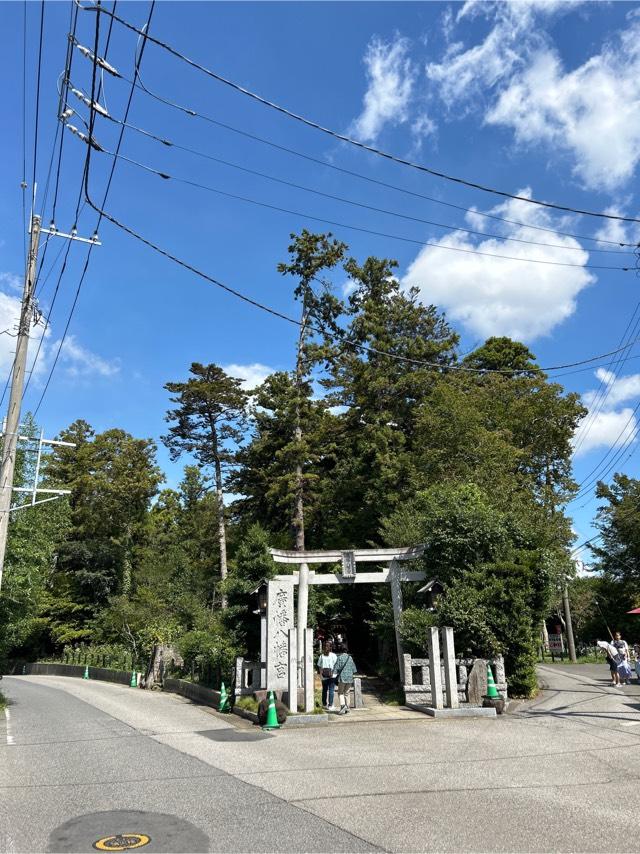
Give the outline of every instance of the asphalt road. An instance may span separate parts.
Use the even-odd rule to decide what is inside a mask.
[[[139,851],[249,851],[523,851],[631,852],[640,849],[635,812],[640,770],[640,687],[609,688],[606,667],[548,666],[539,670],[546,689],[536,701],[498,719],[358,721],[356,714],[325,727],[282,730],[270,735],[171,695],[61,677],[4,677],[1,690],[10,698],[8,721],[0,723],[0,851],[40,851],[89,852],[100,838],[123,834],[151,840]]]

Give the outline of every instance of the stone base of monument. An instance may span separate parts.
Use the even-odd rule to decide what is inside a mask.
[[[496,717],[496,708],[486,708],[474,706],[463,706],[456,709],[448,708],[437,709],[429,706],[411,703],[406,703],[407,707],[439,719],[445,718],[449,719],[454,718]]]

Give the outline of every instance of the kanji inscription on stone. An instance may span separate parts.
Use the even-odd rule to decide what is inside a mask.
[[[294,611],[293,607],[294,593],[293,580],[270,580],[267,585],[267,649],[266,658],[267,682],[266,686],[268,690],[288,690],[288,669],[289,665],[288,646],[288,631],[294,627]]]

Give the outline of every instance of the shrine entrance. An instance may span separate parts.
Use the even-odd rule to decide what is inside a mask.
[[[265,602],[261,628],[261,686],[269,690],[287,692],[290,711],[297,711],[299,688],[303,690],[305,712],[312,712],[314,704],[314,680],[315,670],[313,632],[308,626],[308,590],[310,585],[332,585],[349,586],[376,583],[389,583],[391,588],[397,654],[401,680],[403,679],[403,648],[400,633],[400,623],[403,607],[401,582],[406,581],[423,581],[426,573],[405,568],[404,563],[423,556],[424,546],[418,545],[401,548],[307,551],[303,552],[271,549],[271,555],[276,563],[298,565],[298,570],[292,574],[280,575],[267,582]],[[310,564],[340,564],[341,572],[320,573],[309,569]],[[358,571],[358,563],[387,564],[383,569],[375,571]],[[297,613],[294,621],[294,589],[298,587]]]

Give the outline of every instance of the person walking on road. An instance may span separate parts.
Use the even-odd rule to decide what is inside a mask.
[[[357,671],[355,663],[347,648],[346,644],[339,644],[336,649],[338,654],[335,666],[335,672],[338,682],[338,693],[340,706],[339,714],[347,714],[349,710],[348,696],[354,681],[354,676]]]
[[[322,706],[329,711],[335,711],[334,702],[334,695],[336,679],[335,676],[335,668],[337,657],[333,651],[330,641],[326,641],[323,645],[323,650],[317,661],[317,669],[322,681]]]
[[[629,648],[627,642],[622,639],[620,631],[615,631],[612,644],[616,649],[618,653],[615,658],[616,670],[614,681],[614,685],[626,684],[630,684],[631,672],[629,661]]]

